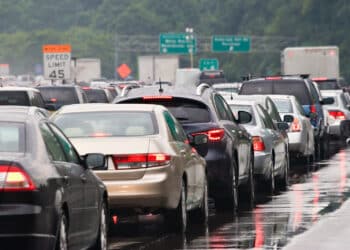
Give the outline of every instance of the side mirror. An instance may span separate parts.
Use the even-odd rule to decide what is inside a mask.
[[[251,122],[252,120],[252,116],[249,112],[243,111],[238,111],[238,123],[241,124],[246,124]]]
[[[191,145],[194,146],[196,146],[208,143],[208,136],[204,134],[196,134],[198,135],[191,136],[190,140],[189,140]]]
[[[55,104],[48,103],[44,105],[45,109],[49,111],[56,111],[57,109]]]
[[[294,121],[294,117],[291,115],[284,115],[283,121],[287,123],[290,123]]]
[[[95,154],[87,154],[85,157],[85,165],[88,169],[92,169],[96,170],[101,169],[105,169],[105,156],[102,154],[97,154],[93,153]]]
[[[285,131],[289,129],[289,125],[285,122],[278,122],[277,125],[278,130]]]
[[[323,98],[321,102],[322,105],[329,105],[333,104],[335,100],[334,99],[333,97],[326,97],[328,98]]]

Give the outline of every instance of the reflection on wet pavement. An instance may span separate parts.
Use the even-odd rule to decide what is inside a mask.
[[[215,209],[211,209],[210,223],[207,229],[191,226],[189,232],[186,236],[181,236],[165,233],[161,223],[146,225],[140,225],[141,229],[137,230],[134,235],[115,236],[115,245],[111,244],[110,249],[222,249],[279,249],[286,245],[294,236],[303,232],[313,226],[317,221],[322,220],[322,216],[339,208],[349,195],[349,175],[350,149],[342,149],[330,159],[316,165],[317,171],[301,175],[293,179],[294,183],[290,186],[289,191],[281,193],[272,197],[262,197],[261,200],[253,211],[243,211],[236,217],[228,213],[215,213]],[[134,241],[132,245],[128,241],[127,248],[120,244],[127,240]]]

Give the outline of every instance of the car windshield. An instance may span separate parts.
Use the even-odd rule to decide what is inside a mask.
[[[26,106],[30,106],[30,104],[27,92],[23,91],[0,91],[0,105],[15,105]]]
[[[319,89],[322,90],[331,90],[340,89],[340,88],[337,83],[336,81],[329,80],[327,81],[321,81],[317,82],[318,86]]]
[[[24,152],[25,146],[24,125],[25,124],[20,123],[4,122],[0,122],[0,152]]]
[[[73,88],[47,87],[49,88],[39,88],[43,98],[46,103],[57,103],[65,105],[79,103],[78,99],[76,95],[75,89]]]
[[[253,109],[251,105],[243,105],[231,104],[229,105],[235,117],[238,117],[238,112],[241,111],[245,111],[251,114],[252,116],[252,121],[249,123],[247,124],[252,125],[256,125]]]
[[[61,114],[54,118],[54,122],[60,127],[67,136],[72,138],[81,137],[111,137],[122,136],[127,137],[152,135],[158,132],[153,112],[129,111],[118,111],[104,112],[100,111],[98,112],[89,112],[75,113]]]
[[[292,104],[290,100],[286,99],[284,99],[272,98],[276,106],[279,113],[292,113],[293,111]]]
[[[300,104],[305,105],[309,105],[312,103],[310,95],[308,90],[304,82],[299,80],[284,80],[280,81],[276,80],[266,80],[262,81],[251,81],[247,82],[241,87],[240,94],[247,95],[251,95],[255,94],[264,95],[272,94],[283,95],[293,95],[299,100]]]
[[[88,100],[88,102],[93,103],[108,103],[107,97],[105,91],[101,89],[86,89],[88,90],[84,90],[87,96]]]
[[[198,101],[193,100],[184,98],[175,98],[168,100],[152,98],[146,100],[142,98],[133,98],[122,102],[125,103],[141,103],[156,104],[165,106],[180,123],[203,123],[210,122],[211,118],[210,113],[208,107],[204,104]]]

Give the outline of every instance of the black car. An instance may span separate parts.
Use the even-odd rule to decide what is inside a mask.
[[[325,98],[323,99],[315,83],[311,79],[297,76],[268,76],[270,77],[256,78],[243,82],[239,92],[240,95],[271,95],[275,94],[280,95],[294,95],[302,105],[305,113],[310,119],[310,121],[314,128],[315,148],[318,156],[327,156],[328,152],[329,138],[327,131],[328,129],[324,115],[323,104],[332,104],[335,100],[331,98]]]
[[[253,167],[254,153],[251,138],[247,131],[238,124],[243,119],[251,119],[251,115],[246,112],[241,112],[238,120],[234,117],[228,105],[222,96],[207,84],[201,84],[197,88],[193,87],[186,88],[173,86],[152,87],[137,89],[133,89],[126,93],[127,96],[114,99],[114,103],[146,103],[159,104],[167,107],[170,111],[180,122],[189,137],[199,134],[204,134],[208,136],[208,144],[196,146],[198,153],[206,159],[209,185],[209,195],[214,198],[217,206],[223,206],[238,207],[238,191],[244,193],[244,197],[250,204],[254,203],[254,190]]]
[[[210,85],[213,85],[217,83],[226,83],[227,81],[224,74],[223,70],[205,70],[201,72],[200,77],[200,83],[206,83]]]
[[[89,103],[109,103],[114,99],[109,91],[110,90],[100,88],[82,87],[82,89],[85,93],[87,97]]]
[[[39,109],[34,107],[2,106],[0,112],[0,249],[85,249],[91,247],[98,249],[107,249],[107,223],[108,213],[107,192],[105,186],[94,174],[90,169],[94,167],[100,167],[104,165],[104,156],[99,154],[90,154],[80,158],[72,145],[62,132],[39,112]]]
[[[45,107],[49,110],[53,111],[58,110],[61,106],[65,105],[74,104],[84,103],[88,103],[88,100],[86,95],[82,89],[78,86],[74,85],[58,85],[54,86],[44,86],[36,87],[40,92],[43,98],[45,103]]]

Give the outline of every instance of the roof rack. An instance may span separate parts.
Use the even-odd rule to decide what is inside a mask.
[[[209,84],[205,83],[201,83],[197,86],[196,91],[196,95],[201,95],[205,89],[211,88],[211,86]]]

